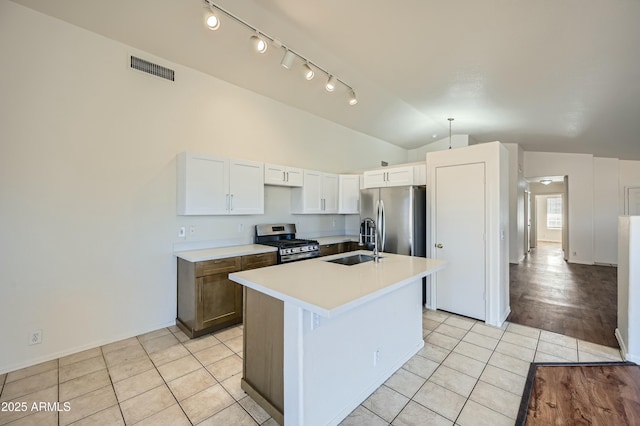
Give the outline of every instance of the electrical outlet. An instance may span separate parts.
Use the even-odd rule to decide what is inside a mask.
[[[238,232],[241,233],[244,231],[244,224],[240,223],[239,225],[238,223]]]
[[[196,230],[195,226],[190,226],[189,231],[191,236],[195,235],[196,231]]]
[[[42,342],[42,329],[32,331],[29,335],[29,345],[34,345],[43,343]]]
[[[377,349],[376,349],[373,354],[373,366],[377,366],[380,361],[380,351]]]
[[[186,235],[186,228],[184,227],[180,227],[178,231],[178,237],[180,238],[184,238]]]

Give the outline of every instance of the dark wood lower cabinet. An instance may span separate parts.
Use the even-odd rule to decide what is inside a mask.
[[[202,319],[199,325],[201,329],[212,329],[219,325],[235,324],[242,321],[242,286],[229,280],[227,272],[222,274],[216,274],[198,278],[197,286],[199,291],[198,299],[198,317]]]
[[[242,286],[228,279],[228,274],[233,272],[273,265],[277,263],[277,256],[275,252],[233,257],[197,262],[190,262],[178,257],[177,308],[177,326],[191,338],[197,337],[242,322],[243,316],[243,293]]]
[[[284,305],[282,301],[254,290],[244,287],[244,322],[243,337],[244,341],[243,358],[243,377],[241,381],[241,388],[272,416],[277,423],[284,425],[284,376],[283,365],[284,341],[283,337],[284,329]]]

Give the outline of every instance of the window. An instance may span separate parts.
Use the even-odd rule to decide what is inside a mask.
[[[551,197],[547,199],[547,228],[562,228],[562,197]]]

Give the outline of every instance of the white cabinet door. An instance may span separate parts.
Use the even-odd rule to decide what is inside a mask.
[[[387,174],[386,181],[386,186],[405,186],[414,184],[414,170],[413,166],[407,166],[405,167],[397,167],[388,169],[386,173]]]
[[[287,186],[296,187],[303,187],[303,170],[298,168],[294,168],[288,167],[286,170],[286,178]]]
[[[210,215],[227,214],[228,209],[229,159],[184,152],[178,155],[177,160],[177,215]]]
[[[229,214],[235,215],[248,214],[264,214],[264,172],[262,163],[253,162],[242,160],[230,160],[229,165]]]
[[[292,214],[311,214],[334,213],[338,213],[338,175],[309,170],[304,170],[303,175],[304,185],[300,188],[293,188],[291,195]]]
[[[264,163],[264,185],[285,185],[285,175],[286,177],[285,167],[277,165]]]
[[[380,170],[375,170],[371,171],[365,171],[363,176],[364,181],[363,188],[376,188],[386,186],[386,171]]]
[[[407,166],[392,167],[384,169],[374,170],[364,172],[364,188],[374,188],[400,186],[419,185],[426,185],[426,165],[409,165]]]
[[[300,189],[302,196],[302,208],[297,212],[302,213],[322,213],[322,173],[319,172],[304,170],[304,186]]]
[[[303,173],[302,169],[272,164],[264,164],[264,185],[273,185],[295,187],[301,187],[303,183]]]
[[[177,156],[177,215],[217,215],[240,214],[264,214],[264,169],[262,163],[184,152]]]
[[[360,182],[360,175],[339,175],[339,205],[338,212],[342,214],[359,214]]]
[[[323,173],[322,176],[322,213],[338,213],[338,200],[339,188],[338,175],[333,174]]]

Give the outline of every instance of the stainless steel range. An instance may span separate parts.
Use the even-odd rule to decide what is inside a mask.
[[[295,224],[267,224],[265,225],[256,225],[255,232],[255,243],[274,246],[278,248],[278,254],[277,258],[279,264],[284,263],[312,258],[320,256],[319,244],[316,240],[295,239],[296,228]]]

